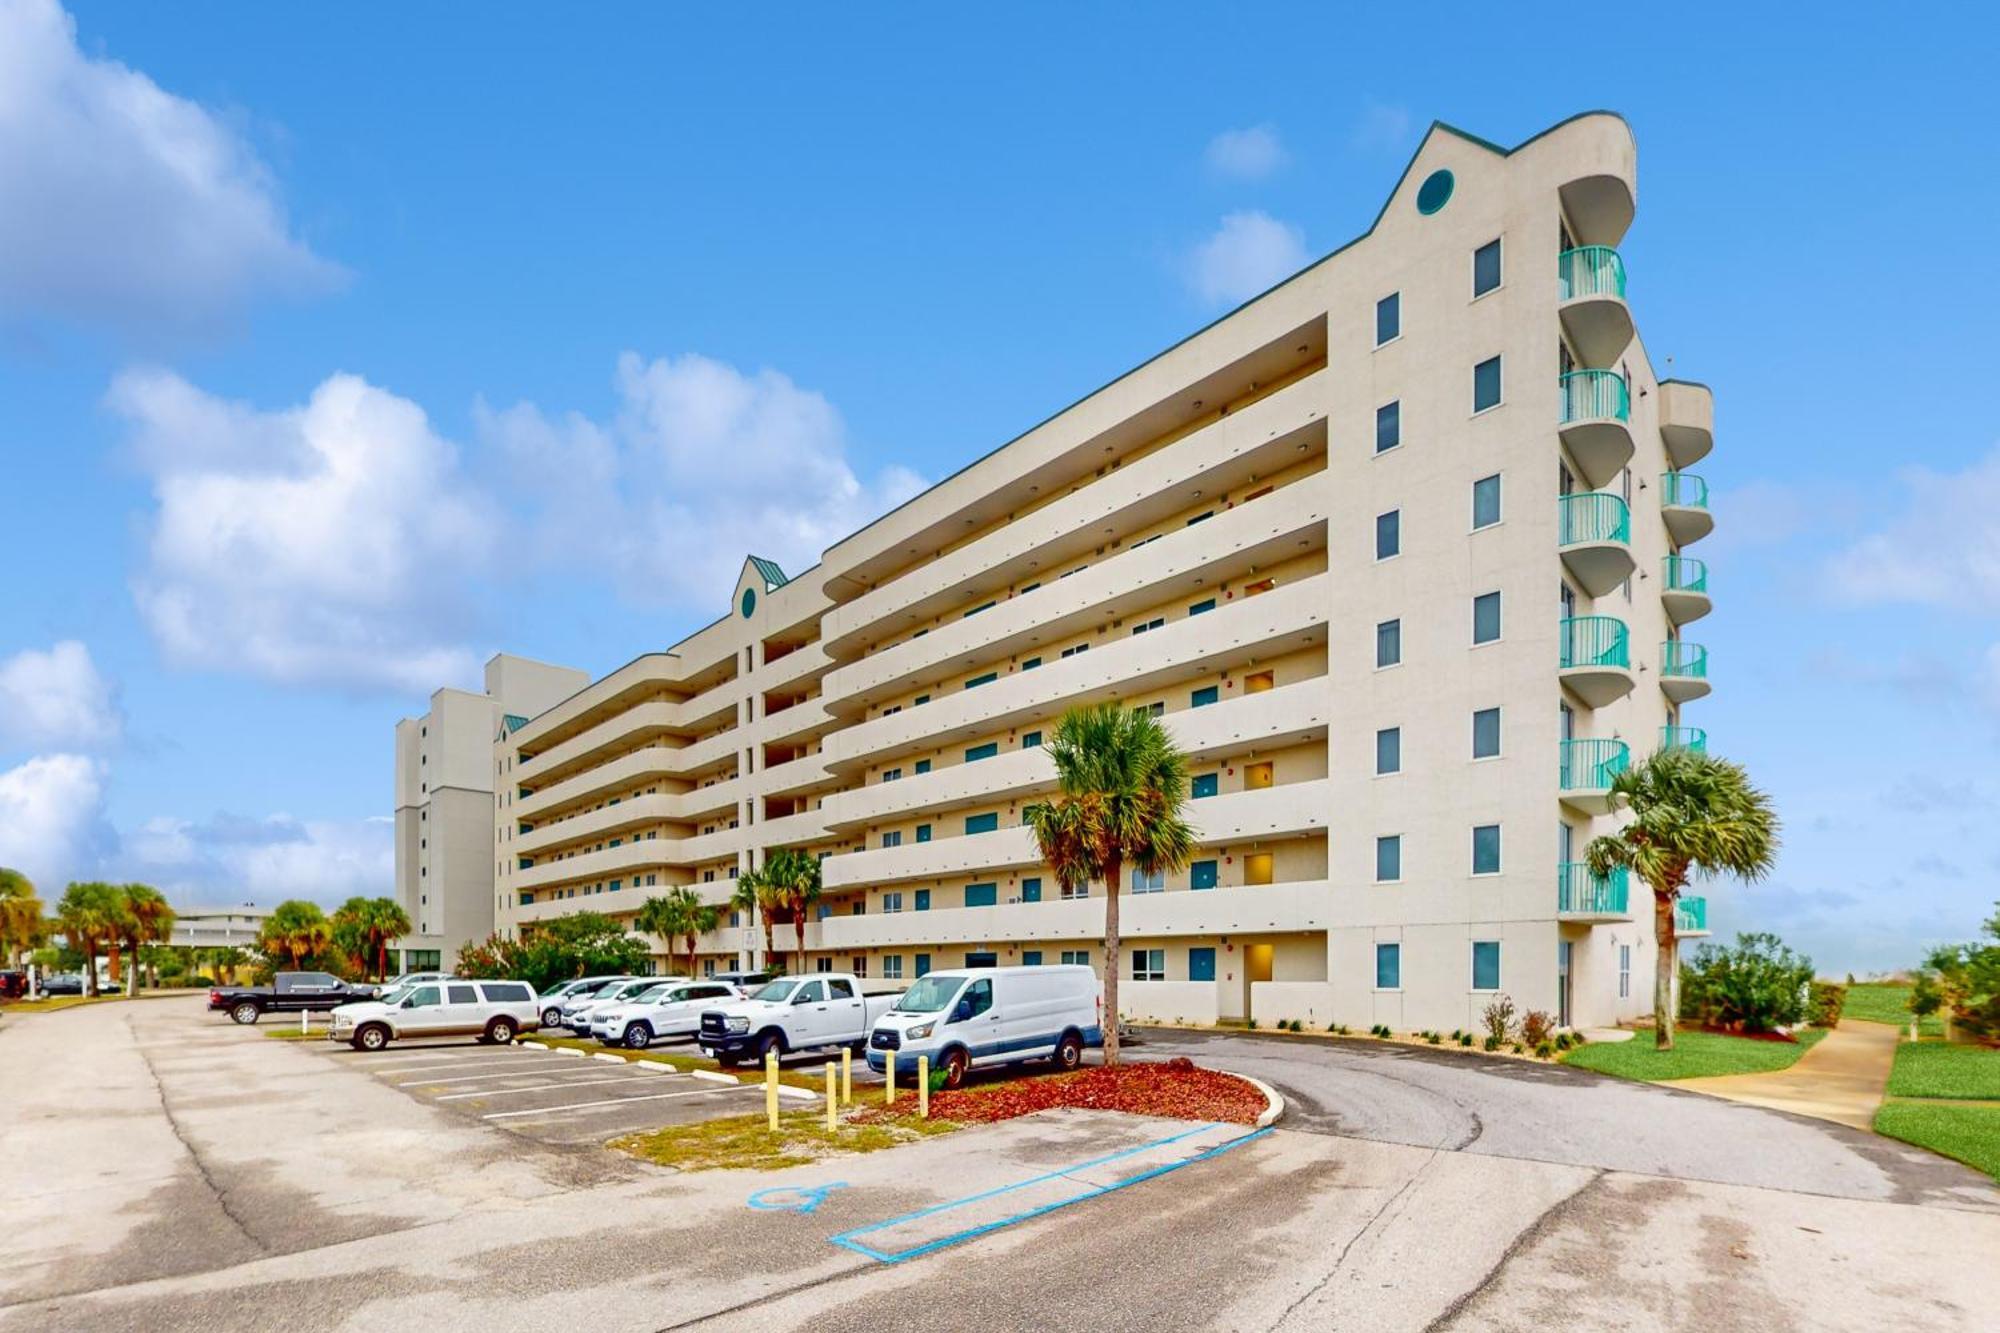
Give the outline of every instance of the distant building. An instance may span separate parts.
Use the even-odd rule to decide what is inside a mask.
[[[220,906],[174,906],[175,920],[169,944],[176,947],[207,948],[233,947],[246,949],[255,946],[263,923],[269,915],[269,909],[246,903]]]

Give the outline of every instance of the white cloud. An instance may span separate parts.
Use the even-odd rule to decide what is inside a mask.
[[[825,547],[922,489],[920,477],[894,466],[864,481],[847,460],[845,429],[838,412],[825,398],[771,369],[749,373],[696,354],[647,360],[628,352],[618,363],[616,381],[620,404],[612,420],[600,422],[572,413],[554,418],[532,403],[477,411],[480,436],[502,458],[511,493],[534,498],[536,559],[550,565],[609,570],[626,598],[642,604],[682,606],[707,614],[720,610],[746,553],[766,556],[793,574],[817,562]]]
[[[126,835],[118,862],[120,877],[151,882],[181,904],[208,904],[251,901],[269,905],[287,898],[307,898],[332,908],[351,896],[394,896],[393,820],[383,817],[349,820],[302,820],[284,813],[260,818],[218,815],[202,823],[174,817],[156,817]]]
[[[0,197],[10,202],[0,209],[0,306],[126,330],[201,329],[225,320],[253,296],[314,294],[340,282],[343,273],[293,237],[270,172],[242,137],[205,108],[164,91],[147,76],[112,60],[89,58],[78,48],[74,23],[55,0],[0,0]]]
[[[53,903],[68,879],[88,878],[111,837],[102,817],[104,771],[101,762],[82,755],[59,753],[36,757],[0,774],[0,864],[23,871],[39,887],[45,902]]]
[[[157,504],[144,567],[133,582],[138,605],[165,657],[178,665],[236,672],[292,683],[428,690],[475,679],[474,656],[461,644],[472,578],[483,570],[497,527],[488,503],[465,486],[454,446],[434,433],[419,406],[348,374],[331,375],[302,406],[269,412],[217,399],[167,372],[129,372],[115,381],[109,403],[133,425],[135,458],[151,478]]]
[[[1351,146],[1360,151],[1403,151],[1410,146],[1414,128],[1414,118],[1407,107],[1370,101],[1364,108],[1350,136]]]
[[[59,641],[46,652],[26,649],[0,662],[0,739],[24,747],[77,747],[93,750],[116,742],[123,724],[109,683],[98,672],[85,645],[77,640]]]
[[[1260,293],[1304,267],[1307,257],[1302,230],[1256,210],[1226,214],[1215,233],[1197,247],[1189,260],[1187,277],[1195,293],[1208,303],[1238,303]]]
[[[1826,584],[1837,595],[1851,601],[1949,606],[1990,613],[2000,612],[2000,446],[1960,472],[1942,473],[1918,466],[1903,471],[1904,503],[1888,522],[1839,554],[1825,566]]]
[[[1208,144],[1204,156],[1207,167],[1217,175],[1255,181],[1267,177],[1287,163],[1288,155],[1274,127],[1267,124],[1218,133]]]

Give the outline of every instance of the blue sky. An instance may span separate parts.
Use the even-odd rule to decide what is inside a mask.
[[[1573,15],[1554,28],[1269,8],[1253,26],[1206,7],[1164,7],[1139,30],[1128,12],[1052,6],[946,19],[921,8],[759,10],[758,21],[643,5],[541,13],[524,6],[167,6],[0,0],[0,523],[0,857],[43,878],[142,877],[204,900],[389,891],[390,723],[499,648],[603,671],[714,618],[746,546],[799,568],[829,540],[1196,328],[1248,293],[1365,229],[1432,117],[1508,145],[1584,108],[1622,111],[1640,142],[1640,214],[1623,248],[1639,325],[1654,359],[1717,390],[1716,535],[1705,542],[1718,608],[1702,625],[1719,688],[1689,714],[1776,795],[1787,826],[1782,864],[1768,884],[1710,892],[1716,929],[1775,928],[1833,970],[1901,966],[1924,941],[1970,936],[2000,893],[2000,413],[1992,400],[1994,216],[1992,21],[1956,14],[1950,43],[1911,9],[1803,24],[1731,9]],[[693,514],[724,537],[685,543]]]

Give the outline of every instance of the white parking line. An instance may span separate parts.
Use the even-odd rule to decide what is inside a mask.
[[[526,1092],[610,1084],[649,1083],[653,1080],[625,1076],[598,1078],[539,1084],[516,1088],[486,1089],[442,1095],[432,1100],[441,1102],[471,1098],[503,1096]]]
[[[579,1073],[584,1074],[597,1072],[564,1064],[552,1065],[527,1066],[517,1072],[495,1071],[451,1077],[427,1077],[396,1083],[396,1087],[432,1086],[475,1081],[500,1080],[522,1077],[553,1077],[559,1073]]]
[[[730,1090],[718,1087],[710,1089],[627,1098],[618,1098],[553,1108],[488,1113],[482,1119],[489,1120],[535,1116],[551,1117],[576,1112],[662,1100],[701,1096],[719,1095]],[[736,1091],[759,1091],[752,1085],[739,1085]]]
[[[399,1075],[414,1072],[468,1068],[484,1065],[510,1065],[518,1067],[526,1067],[537,1063],[532,1057],[516,1055],[505,1057],[492,1057],[482,1060],[463,1060],[440,1063],[394,1066],[370,1066],[371,1071],[380,1075]]]

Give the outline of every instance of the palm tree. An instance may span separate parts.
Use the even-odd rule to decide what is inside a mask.
[[[350,897],[333,915],[331,921],[336,943],[353,956],[353,962],[367,975],[386,979],[386,949],[388,941],[410,932],[411,924],[406,910],[393,897]],[[370,962],[375,966],[372,974],[368,971]]]
[[[821,864],[819,858],[796,848],[782,848],[768,855],[764,873],[779,891],[784,908],[790,912],[796,932],[796,972],[805,973],[805,930],[811,907],[819,900],[822,892]]]
[[[717,908],[702,901],[697,891],[687,886],[678,886],[662,897],[650,899],[641,907],[635,922],[642,931],[668,940],[670,953],[673,940],[683,940],[686,946],[687,976],[694,977],[698,942],[701,935],[715,929],[718,919]]]
[[[0,964],[12,966],[22,953],[37,946],[44,932],[44,905],[26,874],[0,866]]]
[[[114,934],[122,907],[121,894],[115,886],[99,882],[71,882],[57,905],[57,919],[68,944],[83,955],[89,993],[94,997],[99,993],[96,960],[99,945]]]
[[[1023,815],[1055,880],[1072,893],[1099,879],[1106,886],[1103,1052],[1107,1067],[1118,1060],[1119,902],[1122,876],[1127,865],[1146,875],[1177,872],[1187,865],[1195,840],[1184,814],[1188,786],[1186,758],[1156,718],[1112,702],[1069,709],[1059,721],[1048,747],[1057,769],[1059,793],[1055,800],[1027,806]]]
[[[775,913],[783,908],[782,891],[771,882],[765,870],[751,869],[740,873],[730,903],[731,907],[748,918],[753,916],[761,922],[764,938],[763,966],[770,967],[775,954],[774,935]]]
[[[306,900],[287,900],[279,904],[265,920],[261,928],[258,947],[274,963],[281,955],[288,959],[293,970],[301,969],[305,960],[323,954],[333,941],[333,928],[318,905]]]
[[[1742,766],[1703,752],[1676,747],[1657,751],[1642,763],[1615,775],[1610,788],[1613,807],[1629,808],[1634,818],[1617,832],[1592,839],[1584,854],[1591,875],[1601,877],[1626,867],[1653,890],[1657,950],[1654,1001],[1657,1050],[1672,1049],[1674,1028],[1673,984],[1677,973],[1676,901],[1694,871],[1729,874],[1753,882],[1769,872],[1779,841],[1779,823],[1768,796],[1752,784]]]
[[[140,950],[149,945],[163,943],[171,937],[175,915],[164,895],[150,885],[135,882],[122,887],[125,906],[120,922],[123,938],[133,962],[132,983],[127,990],[128,998],[138,990]]]

